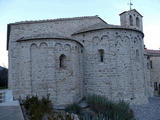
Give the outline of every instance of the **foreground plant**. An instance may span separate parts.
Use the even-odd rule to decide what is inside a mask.
[[[49,96],[46,97],[48,98],[42,97],[44,98],[40,99],[36,96],[30,96],[32,97],[27,96],[26,98],[27,99],[23,101],[24,108],[26,109],[28,117],[31,120],[75,120],[76,115],[74,114],[70,114],[65,112],[61,112],[55,111],[54,110],[52,106],[50,99],[49,101]]]
[[[79,103],[75,103],[68,105],[65,110],[65,111],[70,113],[79,114],[80,113],[82,109],[78,104]]]
[[[66,111],[72,113],[76,113],[79,117],[80,120],[135,120],[134,117],[132,110],[129,108],[129,104],[123,101],[115,102],[108,100],[106,97],[98,95],[89,95],[88,97],[87,95],[86,101],[88,105],[88,108],[82,109],[79,105],[78,103],[74,103],[70,105],[66,108]]]
[[[42,99],[38,99],[38,98],[37,96],[33,96],[31,97],[27,96],[25,101],[23,103],[24,106],[30,119],[33,120],[42,120],[43,117],[47,114],[51,114],[51,113],[53,110],[51,102],[49,99],[49,96],[46,97],[48,98],[43,97]]]
[[[112,101],[109,100],[103,96],[97,95],[89,95],[87,98],[87,102],[89,106],[97,115],[95,116],[96,120],[100,120],[98,119],[103,118],[105,120],[134,120],[134,116],[133,111],[129,108],[129,104],[123,101],[120,101],[116,103]]]

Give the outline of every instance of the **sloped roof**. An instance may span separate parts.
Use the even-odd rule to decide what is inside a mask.
[[[151,56],[156,56],[154,57],[159,56],[160,58],[160,50],[154,50],[148,49],[144,49],[144,50],[146,53],[146,55]]]
[[[83,45],[81,43],[74,39],[70,37],[64,36],[60,36],[60,35],[56,33],[53,33],[49,34],[40,34],[33,36],[31,36],[23,37],[17,40],[16,42],[26,41],[30,40],[34,40],[47,39],[56,39],[67,40],[74,41],[79,44],[83,47]]]
[[[126,29],[133,30],[141,32],[141,31],[138,30],[133,28],[129,28],[118,25],[114,25],[101,23],[97,23],[97,24],[92,25],[88,27],[81,29],[72,34],[73,35],[82,33],[92,31],[103,29],[110,29],[108,28],[113,29]]]
[[[33,36],[29,36],[23,37],[17,40],[17,42],[26,40],[30,39],[34,39],[37,38],[35,39],[46,38],[67,38],[64,36],[62,36],[57,33],[52,33],[50,34],[38,34]]]
[[[98,22],[101,22],[105,24],[107,24],[105,21],[96,15],[97,16],[87,16],[81,17],[65,18],[54,19],[46,20],[30,21],[24,21],[12,23],[8,24],[7,33],[7,49],[8,51],[9,44],[11,25],[27,24],[34,24],[39,23],[54,22],[52,23],[59,21],[61,21],[61,24],[58,25],[62,26],[63,24],[64,23],[68,21],[77,20],[78,20],[82,21],[82,24],[84,19],[85,20],[90,19],[88,20],[96,19],[100,21]],[[70,35],[68,34],[69,37],[71,34],[73,34],[73,32],[77,30],[87,26],[88,25],[84,23],[84,25],[79,26],[75,28],[75,24],[74,26],[70,26],[71,29],[63,29],[63,31],[70,32],[72,33],[70,34]],[[61,34],[63,35],[54,35],[56,34],[52,35],[59,38],[66,38],[65,35],[64,37],[62,32]],[[60,26],[59,28],[61,28]]]
[[[50,22],[63,21],[76,20],[89,19],[97,18],[101,19],[105,24],[106,22],[97,15],[94,16],[86,16],[78,17],[64,18],[51,19],[41,20],[35,20],[31,21],[33,20],[29,21],[23,21],[12,23],[8,24],[10,25],[19,24],[28,24],[37,23]]]
[[[85,32],[93,30],[103,29],[104,28],[108,28],[119,27],[121,27],[117,25],[113,25],[101,23],[97,23],[97,24],[92,25],[88,27],[81,29],[75,32],[74,34]]]

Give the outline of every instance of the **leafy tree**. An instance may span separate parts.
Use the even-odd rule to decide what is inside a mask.
[[[0,88],[7,88],[8,84],[8,69],[4,68],[3,67],[0,71]]]

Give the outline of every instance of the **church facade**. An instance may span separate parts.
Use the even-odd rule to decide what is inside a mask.
[[[121,25],[112,25],[107,23],[98,16],[93,16],[57,19],[52,20],[34,21],[27,21],[8,24],[7,47],[9,54],[9,89],[13,90],[14,99],[24,98],[28,95],[37,95],[40,97],[45,96],[49,94],[53,104],[58,106],[70,104],[78,101],[89,94],[96,94],[105,96],[114,101],[122,99],[134,104],[142,104],[148,102],[147,98],[152,95],[153,89],[150,84],[150,72],[147,68],[147,59],[144,54],[143,28],[142,15],[134,9],[133,10],[127,11],[120,14],[120,21]]]

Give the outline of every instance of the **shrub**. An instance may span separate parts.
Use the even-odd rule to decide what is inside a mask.
[[[134,117],[134,115],[132,111],[129,107],[129,104],[123,101],[116,102],[116,103],[111,101],[107,99],[103,96],[95,95],[89,95],[86,100],[88,104],[89,108],[85,109],[83,109],[77,104],[79,103],[74,103],[70,105],[67,106],[65,110],[66,112],[58,112],[53,111],[52,105],[50,99],[49,101],[49,96],[46,98],[43,97],[43,98],[39,100],[37,96],[27,97],[23,104],[26,110],[30,120],[42,120],[44,117],[48,119],[49,120],[74,120],[73,114],[70,114],[72,113],[77,114],[80,120],[135,120]],[[70,113],[66,113],[67,111],[68,112]]]
[[[43,97],[42,99],[38,99],[38,97],[37,96],[33,96],[31,97],[27,96],[26,98],[27,99],[23,101],[24,108],[26,109],[27,113],[28,116],[30,120],[44,120],[42,119],[49,120],[74,120],[73,116],[70,114],[68,114],[64,112],[55,112],[52,107],[51,101],[49,100],[49,96],[46,97],[48,98]]]
[[[114,114],[121,120],[129,120],[134,118],[134,116],[133,111],[129,108],[129,104],[123,101],[119,101],[118,103],[114,105]]]
[[[70,113],[79,114],[82,109],[78,104],[79,103],[74,103],[69,105],[68,105],[65,110],[65,111]]]
[[[134,118],[134,116],[132,111],[129,107],[129,104],[123,101],[119,101],[118,103],[113,102],[107,99],[103,96],[97,95],[89,95],[87,98],[87,102],[90,108],[96,113],[97,113],[97,116],[93,118],[96,120],[98,120],[103,117],[103,119],[108,120],[133,120]],[[82,120],[84,120],[83,118]]]
[[[0,71],[0,89],[6,89],[8,84],[8,69],[0,67],[1,68]]]
[[[50,99],[49,101],[49,96],[46,98],[43,97],[43,98],[39,100],[37,96],[33,96],[31,97],[27,96],[25,101],[23,103],[24,106],[27,111],[27,113],[29,116],[31,120],[43,120],[41,119],[45,116],[43,115],[49,114],[51,113],[53,109],[52,110],[52,105]]]
[[[94,112],[99,113],[105,113],[105,112],[113,109],[113,103],[107,99],[103,96],[95,95],[89,95],[87,98],[87,102],[90,107]]]

